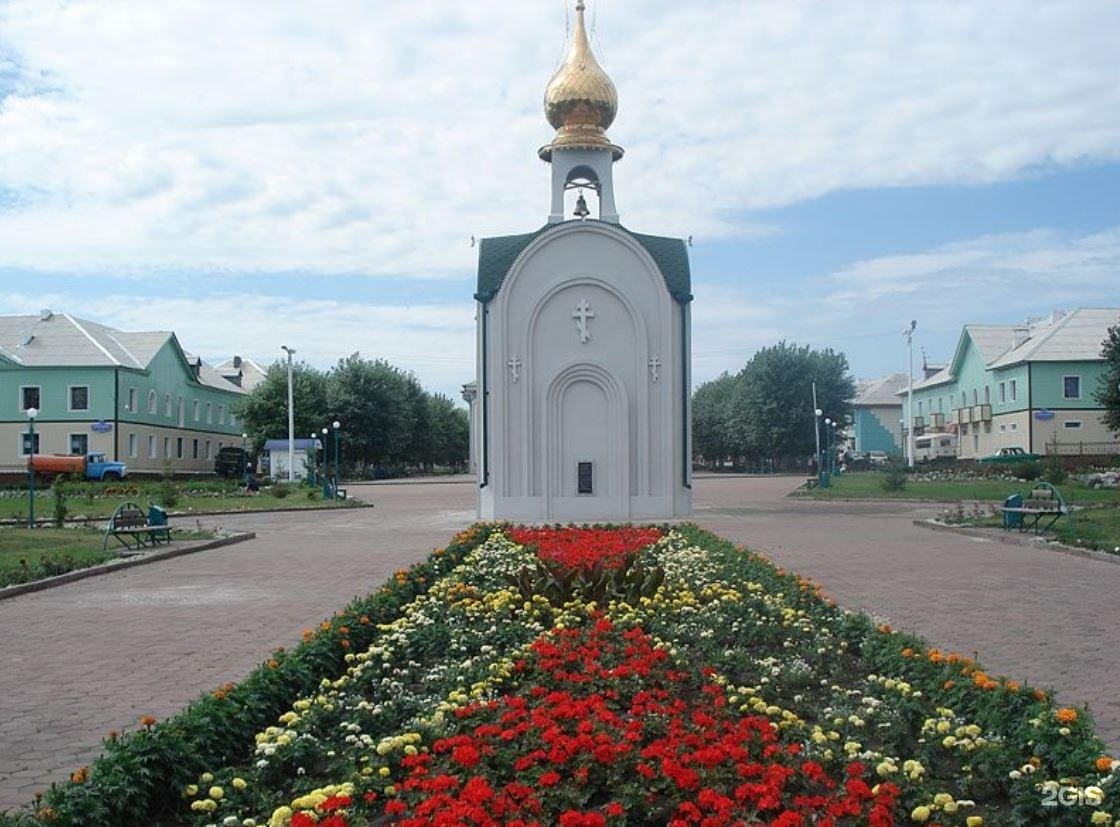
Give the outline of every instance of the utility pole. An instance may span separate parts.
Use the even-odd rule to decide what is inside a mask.
[[[914,468],[914,430],[913,397],[913,346],[912,337],[917,324],[916,320],[912,320],[908,328],[904,332],[907,341],[908,353],[908,383],[906,429],[906,449],[908,468]]]
[[[287,353],[287,394],[288,416],[288,447],[287,478],[289,483],[294,482],[294,417],[293,394],[293,373],[292,358],[296,351],[283,344],[280,348]]]

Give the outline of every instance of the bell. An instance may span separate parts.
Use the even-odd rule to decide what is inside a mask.
[[[587,203],[583,195],[582,191],[580,191],[577,200],[574,211],[574,215],[578,218],[583,219],[590,215],[590,211],[588,208]]]

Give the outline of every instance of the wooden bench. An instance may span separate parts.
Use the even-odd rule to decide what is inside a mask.
[[[146,547],[153,547],[163,543],[170,543],[170,528],[167,523],[166,512],[161,508],[152,505],[146,514],[136,503],[127,502],[120,505],[109,519],[103,543],[103,550],[107,550],[110,538],[114,538],[118,543],[126,548],[136,550]]]
[[[814,476],[806,479],[805,486],[806,490],[812,489],[818,486],[820,482],[818,477]]]
[[[1070,513],[1070,509],[1060,491],[1050,483],[1038,482],[1029,492],[1025,498],[1021,493],[1008,497],[1001,508],[1003,515],[1003,527],[1008,530],[1017,526],[1020,532],[1033,531],[1039,535],[1053,527],[1058,520]]]

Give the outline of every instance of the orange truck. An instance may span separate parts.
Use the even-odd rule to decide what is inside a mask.
[[[127,467],[123,463],[106,460],[104,453],[95,452],[82,455],[49,455],[37,454],[30,457],[29,465],[38,474],[49,477],[61,474],[68,474],[98,481],[112,481],[121,479],[127,476]]]

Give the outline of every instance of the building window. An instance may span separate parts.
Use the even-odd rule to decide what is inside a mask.
[[[171,441],[170,437],[164,437],[163,454],[165,459],[171,459]]]
[[[212,453],[212,442],[208,439],[205,444],[206,458],[207,460],[211,460],[213,458]]]
[[[967,405],[967,396],[966,392],[962,391],[961,394],[961,407],[966,409]]]
[[[231,411],[229,414],[228,422],[231,427],[236,425],[236,421],[235,414]]]
[[[192,403],[192,417],[193,421],[198,422],[200,418],[200,404],[198,400],[194,400]]]
[[[1063,377],[1063,397],[1066,399],[1081,399],[1081,379],[1080,375],[1067,375]]]
[[[213,421],[213,416],[212,403],[207,402],[205,407],[206,409],[206,422],[211,425]]]
[[[41,410],[41,386],[22,386],[20,389],[20,411],[22,412],[31,408],[35,408]]]
[[[1069,429],[1078,429],[1082,428],[1082,420],[1066,420],[1063,424],[1064,428]]]
[[[126,410],[133,413],[137,412],[137,388],[131,387],[128,391]]]
[[[1012,402],[1017,401],[1017,381],[1013,379],[1009,382],[1010,398]]]
[[[1000,382],[998,387],[999,397],[999,403],[1006,403],[1006,382]]]
[[[968,434],[968,430],[969,426],[965,423],[962,423],[960,427],[961,427],[961,435],[964,436]]]
[[[999,428],[1000,432],[1006,432],[1007,428],[1006,424],[1001,424]]]
[[[134,433],[130,433],[128,436],[128,455],[131,459],[137,457],[138,453],[138,436]]]
[[[972,391],[972,402],[973,406],[979,405],[978,395],[978,391],[974,388]]]
[[[984,404],[991,404],[991,399],[990,386],[985,385],[983,394]]]
[[[219,405],[217,410],[218,412],[218,424],[225,424],[225,409],[223,405]]]
[[[199,459],[199,447],[200,447],[198,439],[193,439],[192,452],[192,459],[197,460]]]
[[[153,414],[157,414],[157,395],[155,390],[150,390],[148,397],[148,413]]]
[[[979,452],[979,434],[974,434],[973,439],[973,446],[974,452]]]
[[[184,427],[185,421],[185,402],[182,396],[179,396],[177,409],[178,413],[177,422],[180,428]]]
[[[176,456],[179,460],[183,458],[183,438],[179,436],[176,440]]]
[[[1014,422],[1009,424],[1009,431],[1014,432],[1018,431],[1017,430],[1017,423]]]
[[[153,435],[148,435],[148,457],[153,459],[157,457],[157,438]]]
[[[172,417],[172,398],[170,394],[165,394],[164,405],[164,413],[165,417]]]
[[[69,411],[89,411],[89,387],[84,385],[78,386],[69,386]]]
[[[27,456],[32,452],[36,454],[41,453],[40,446],[40,438],[41,434],[37,432],[33,435],[26,433],[21,433],[20,448],[20,456]]]
[[[88,434],[69,434],[69,453],[72,455],[84,455],[88,453],[89,444],[89,438]]]

